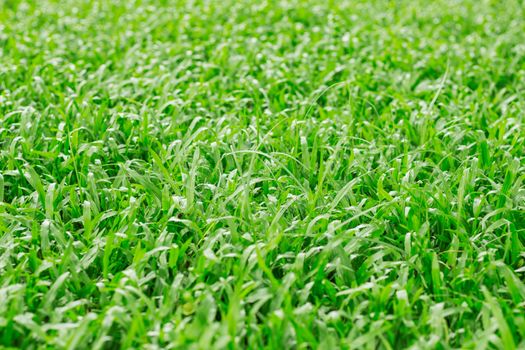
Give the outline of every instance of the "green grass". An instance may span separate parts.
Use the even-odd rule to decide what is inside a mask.
[[[293,0],[125,1],[77,0],[0,1],[0,347],[34,349],[403,349],[525,349],[525,3],[517,0],[363,1]]]

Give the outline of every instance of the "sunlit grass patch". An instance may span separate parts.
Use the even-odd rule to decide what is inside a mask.
[[[524,121],[525,99],[525,9],[519,1],[206,1],[0,1],[0,345],[7,348],[128,349],[256,349],[400,349],[509,349],[525,347],[525,134]]]

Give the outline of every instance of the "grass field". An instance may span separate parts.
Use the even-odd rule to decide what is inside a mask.
[[[0,347],[30,349],[498,349],[525,348],[525,4],[520,0],[357,1],[301,0],[118,1],[88,0],[0,0]]]

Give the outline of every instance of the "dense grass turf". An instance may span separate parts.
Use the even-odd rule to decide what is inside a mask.
[[[213,349],[227,348],[310,349],[361,348],[472,349],[525,347],[525,115],[525,9],[522,1],[299,1],[89,1],[85,0],[35,1],[2,0],[0,12],[0,341],[5,347],[89,349]]]

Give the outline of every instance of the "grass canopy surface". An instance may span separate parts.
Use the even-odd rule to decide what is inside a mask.
[[[525,4],[520,0],[356,1],[303,0],[113,1],[91,0],[0,0],[0,345],[6,348],[45,349],[508,349],[525,348]]]

